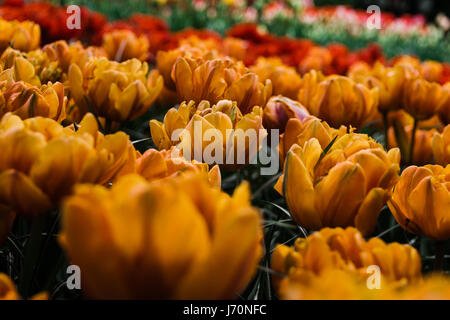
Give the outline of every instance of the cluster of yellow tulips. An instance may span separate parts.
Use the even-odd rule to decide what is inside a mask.
[[[85,47],[80,43],[55,42],[39,48],[39,27],[28,22],[0,22],[0,51],[0,245],[8,238],[16,219],[37,220],[56,209],[61,215],[61,228],[57,239],[71,263],[81,267],[83,292],[90,298],[125,299],[229,299],[237,297],[251,281],[263,256],[270,255],[274,287],[281,299],[403,299],[450,298],[449,280],[440,275],[422,276],[421,255],[411,245],[385,242],[378,238],[363,239],[373,235],[381,210],[387,205],[398,224],[409,232],[442,242],[450,239],[450,84],[438,85],[432,75],[439,64],[402,56],[393,66],[356,64],[346,76],[325,76],[315,69],[303,75],[277,58],[259,58],[255,65],[247,67],[237,57],[241,43],[232,43],[226,51],[198,38],[187,39],[174,50],[157,52],[155,69],[147,63],[148,41],[128,31],[116,31],[104,35],[103,47]],[[254,157],[269,129],[277,129],[282,133],[278,148],[282,170],[274,188],[284,199],[295,224],[314,233],[302,239],[300,232],[293,246],[279,245],[272,252],[264,252],[264,224],[261,212],[252,203],[251,185],[247,182],[237,183],[232,193],[222,190],[222,174],[239,170]],[[232,163],[203,161],[185,149],[201,139],[201,150],[208,149],[213,142],[195,133],[196,123],[205,131],[213,129],[230,139],[219,144],[224,159],[230,145],[235,154]],[[144,119],[151,129],[146,132],[157,149],[138,150],[126,130],[119,130],[135,119]],[[21,298],[10,278],[0,272],[0,300]],[[381,273],[381,290],[370,290],[366,285],[369,266],[377,266]],[[385,131],[385,146],[361,131],[368,124]],[[257,148],[252,151],[248,143],[238,144],[248,130],[256,132]],[[146,116],[154,103],[166,108],[162,121]],[[245,163],[235,163],[238,155],[244,155]],[[46,298],[46,294],[39,294],[36,299]]]

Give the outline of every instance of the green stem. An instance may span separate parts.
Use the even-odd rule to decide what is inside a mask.
[[[416,136],[417,127],[418,129],[419,120],[415,119],[414,120],[414,124],[412,132],[410,147],[409,158],[409,164],[412,165],[413,163],[414,148],[415,144]]]
[[[435,271],[439,271],[442,270],[443,266],[444,257],[445,249],[445,241],[436,241],[435,248],[435,260],[434,269]]]
[[[385,144],[385,150],[387,151],[389,148],[389,141],[388,133],[389,127],[388,116],[388,112],[384,112],[382,113],[383,119],[384,128]]]
[[[45,215],[41,215],[33,219],[31,229],[31,233],[26,245],[24,256],[25,256],[24,263],[21,271],[19,285],[19,291],[24,298],[31,296],[32,282],[36,271],[36,267],[40,253],[42,238],[42,232],[45,226]]]

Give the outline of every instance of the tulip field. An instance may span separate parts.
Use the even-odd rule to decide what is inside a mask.
[[[218,1],[200,0],[168,1],[40,1],[0,0],[0,300],[325,300],[450,300],[450,13],[439,13],[433,22],[420,15],[397,15],[381,11],[379,29],[368,28],[372,14],[346,6],[315,6],[313,1]]]

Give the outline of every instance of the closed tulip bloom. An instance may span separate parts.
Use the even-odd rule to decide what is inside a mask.
[[[136,172],[148,181],[152,181],[187,173],[194,173],[203,172],[208,174],[208,178],[212,186],[220,188],[221,186],[221,174],[218,166],[214,166],[210,171],[208,164],[195,161],[188,161],[181,156],[181,152],[173,146],[170,150],[166,150],[158,151],[154,149],[150,149],[136,159]]]
[[[250,67],[250,71],[258,75],[259,79],[263,82],[267,79],[271,80],[273,92],[273,95],[282,95],[295,100],[297,98],[301,83],[301,78],[294,68],[288,66],[282,63],[281,59],[276,57],[267,58],[261,57],[257,59],[256,64]]]
[[[338,127],[342,125],[351,125],[355,127],[360,127],[369,121],[373,119],[377,112],[378,100],[378,89],[369,89],[364,85],[356,83],[349,78],[341,76],[329,76],[320,82],[307,80],[305,79],[299,94],[299,101],[308,108],[311,114],[320,118],[326,121],[333,127]]]
[[[21,22],[17,21],[7,21],[0,18],[0,53],[12,44],[14,48],[23,51],[27,52],[35,49],[39,47],[41,34],[40,26],[30,21],[25,21]]]
[[[379,213],[389,197],[392,188],[398,178],[400,153],[397,148],[385,152],[381,146],[366,135],[351,133],[338,138],[328,150],[324,150],[317,139],[313,138],[306,142],[303,146],[293,145],[288,153],[285,164],[284,175],[279,180],[276,186],[277,191],[284,195],[293,218],[299,225],[311,230],[317,230],[324,227],[340,227],[355,226],[364,235],[371,235],[376,225]]]
[[[379,238],[372,238],[366,241],[360,232],[354,228],[349,227],[345,229],[337,228],[333,229],[325,228],[305,238],[298,238],[292,247],[281,245],[277,246],[272,255],[271,262],[271,269],[287,277],[281,278],[277,275],[273,277],[275,287],[284,295],[289,287],[293,286],[302,276],[325,277],[328,272],[340,273],[340,271],[345,271],[354,276],[356,280],[366,285],[366,280],[368,276],[367,268],[374,265],[380,267],[382,285],[401,286],[413,284],[421,280],[421,258],[416,249],[410,246],[397,243],[391,243],[387,244]],[[334,290],[333,286],[328,290]]]
[[[280,136],[279,152],[281,163],[283,163],[290,148],[295,144],[301,146],[303,145],[312,138],[317,138],[323,150],[336,138],[340,138],[347,133],[353,132],[353,128],[349,128],[342,126],[338,129],[331,128],[326,122],[312,116],[301,120],[294,118],[288,120],[284,134]]]
[[[71,262],[80,266],[83,274],[82,281],[83,289],[89,298],[98,299],[231,299],[237,296],[247,285],[255,272],[262,253],[261,240],[261,220],[258,210],[251,206],[249,185],[244,184],[237,188],[232,197],[210,185],[205,174],[192,174],[150,183],[136,175],[130,175],[122,178],[109,189],[100,186],[86,185],[78,186],[74,195],[64,202],[62,229],[60,240]],[[81,228],[87,232],[80,233]]]
[[[272,94],[272,88],[270,80],[266,80],[264,83],[260,81],[257,75],[248,71],[241,62],[238,63],[229,58],[214,59],[203,62],[202,61],[179,57],[175,63],[172,72],[172,79],[176,85],[176,88],[179,99],[186,101],[192,100],[198,103],[203,100],[209,101],[212,105],[223,99],[236,101],[240,109],[243,114],[250,112],[254,106],[259,106],[263,107]]]
[[[69,81],[70,91],[82,114],[84,114],[92,108],[96,115],[112,121],[119,122],[135,120],[146,112],[156,100],[163,87],[163,82],[162,77],[158,75],[157,71],[148,72],[148,67],[147,63],[134,59],[121,63],[110,61],[104,58],[93,58],[85,66],[82,71],[76,64],[72,64],[69,69]]]
[[[450,238],[450,164],[445,167],[437,165],[427,165],[423,167],[411,166],[404,170],[388,204],[391,211],[398,223],[406,230],[412,233],[426,236],[435,240],[446,240]]]
[[[435,132],[432,139],[432,149],[435,163],[444,166],[450,164],[450,124],[444,128],[442,133]]]
[[[64,87],[61,83],[57,82],[53,84],[49,82],[47,85],[44,85],[39,88],[20,81],[8,86],[0,92],[0,117],[9,112],[11,112],[23,119],[39,116],[49,118],[59,122],[65,119],[66,113],[67,98],[64,95]]]
[[[111,135],[104,136],[99,132],[95,118],[90,113],[85,117],[76,131],[69,127],[64,128],[56,122],[50,119],[39,117],[31,118],[23,121],[18,117],[8,113],[2,119],[0,123],[0,147],[2,154],[0,161],[0,204],[10,208],[19,214],[29,217],[41,214],[56,207],[61,199],[72,191],[72,187],[77,183],[108,183],[123,172],[131,171],[135,160],[135,151],[127,135],[121,132]]]
[[[448,97],[448,93],[445,92],[438,83],[432,83],[420,78],[413,79],[407,79],[404,83],[404,87],[402,101],[402,108],[417,120],[425,120],[430,118],[437,113],[441,106],[444,104]]]
[[[114,60],[119,62],[128,60],[134,58],[144,61],[148,59],[150,45],[148,40],[146,36],[144,35],[137,36],[135,33],[129,30],[114,30],[103,35],[103,41],[102,46],[107,54],[110,60]]]
[[[303,121],[309,117],[310,115],[307,109],[300,103],[283,96],[282,95],[271,97],[264,108],[263,124],[266,129],[279,129],[281,133],[285,130],[288,120],[294,118]]]

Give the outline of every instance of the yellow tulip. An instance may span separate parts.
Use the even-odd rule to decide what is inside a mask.
[[[420,78],[406,79],[404,83],[404,87],[402,99],[402,108],[418,121],[429,119],[436,114],[443,104],[448,100],[450,101],[448,93],[443,90],[440,85],[436,83],[432,83]]]
[[[168,149],[172,146],[176,145],[184,157],[213,165],[218,164],[223,168],[233,170],[249,163],[260,149],[263,139],[268,135],[262,124],[262,116],[263,112],[260,107],[254,107],[251,113],[242,115],[236,103],[228,100],[222,100],[212,107],[208,101],[202,101],[197,105],[192,101],[187,104],[183,102],[178,110],[173,108],[167,112],[163,123],[151,119],[150,124],[152,139],[159,150]],[[210,150],[211,159],[202,157]],[[196,150],[201,151],[200,156]]]
[[[356,83],[349,78],[341,76],[329,76],[325,78],[320,73],[312,72],[304,76],[299,93],[299,101],[309,110],[311,114],[318,117],[323,120],[327,121],[332,127],[338,127],[342,125],[351,125],[355,127],[360,127],[375,117],[377,111],[378,101],[378,88],[370,89],[363,85]]]
[[[379,238],[372,238],[366,241],[360,232],[354,228],[349,227],[345,229],[337,228],[333,229],[325,228],[305,238],[298,238],[292,247],[281,245],[277,246],[272,255],[271,266],[273,270],[287,277],[283,278],[274,275],[274,285],[283,292],[286,286],[293,285],[299,275],[310,275],[320,277],[331,271],[339,273],[339,270],[346,271],[352,274],[365,284],[369,274],[366,269],[371,266],[378,266],[381,274],[383,285],[388,285],[402,286],[421,281],[421,259],[419,254],[412,246],[395,243],[387,244]],[[328,290],[334,290],[333,286]]]
[[[2,152],[0,159],[0,204],[10,208],[19,214],[27,216],[35,216],[56,207],[61,199],[70,193],[74,184],[79,183],[97,183],[102,184],[112,181],[116,176],[128,171],[134,172],[132,167],[135,160],[135,151],[127,135],[121,132],[111,135],[104,136],[99,132],[95,118],[90,114],[85,116],[76,132],[71,128],[64,128],[59,124],[51,119],[39,117],[31,118],[23,121],[18,117],[8,113],[0,120],[0,148]]]
[[[192,174],[150,183],[136,175],[130,175],[122,178],[109,189],[100,186],[84,185],[78,186],[74,195],[64,202],[62,229],[60,240],[71,262],[80,266],[82,273],[83,289],[90,298],[99,299],[230,299],[236,297],[246,286],[255,272],[262,253],[260,241],[262,235],[260,214],[257,209],[251,207],[249,186],[244,184],[237,188],[232,197],[216,188],[211,187],[205,174]]]
[[[0,301],[3,300],[21,300],[21,298],[13,282],[6,274],[2,273],[0,273]],[[47,293],[39,293],[31,298],[31,300],[48,300],[49,298]]]
[[[279,129],[281,133],[283,133],[287,124],[288,120],[294,118],[303,121],[310,117],[308,110],[300,103],[283,96],[279,95],[280,96],[275,96],[269,99],[264,109],[263,123],[265,128],[270,129]]]
[[[40,26],[30,21],[25,21],[21,22],[17,21],[7,21],[0,18],[0,53],[11,45],[11,46],[16,49],[27,52],[35,49],[39,47],[41,34]]]
[[[147,150],[142,156],[138,156],[136,163],[136,172],[148,181],[170,177],[181,174],[202,172],[207,173],[211,185],[220,188],[221,186],[221,174],[218,166],[214,166],[210,171],[208,164],[194,161],[190,162],[186,160],[178,153],[176,148],[173,147],[169,150],[165,150],[159,151],[152,149]]]
[[[434,134],[432,140],[432,149],[435,163],[444,166],[450,164],[450,124],[446,126],[441,134],[436,132]]]
[[[432,239],[439,240],[446,240],[450,238],[450,191],[449,187],[450,183],[450,164],[445,167],[437,165],[428,165],[423,167],[411,166],[404,170],[395,188],[391,198],[388,203],[389,208],[397,221],[404,229],[412,233],[426,236]]]
[[[97,116],[102,117],[115,122],[120,122],[134,120],[145,113],[156,100],[163,87],[163,81],[161,76],[154,70],[148,74],[148,67],[147,63],[143,63],[136,59],[132,59],[121,63],[110,61],[104,58],[93,58],[81,69],[77,64],[72,64],[69,69],[69,81],[70,91],[82,115],[91,110],[95,112]]]
[[[276,188],[279,193],[283,194],[294,219],[299,225],[311,230],[317,230],[324,227],[338,227],[355,226],[365,235],[371,235],[376,225],[379,213],[389,197],[392,188],[398,178],[400,155],[399,149],[395,148],[385,152],[381,146],[366,135],[351,133],[336,139],[328,150],[323,149],[318,139],[314,138],[307,141],[303,146],[293,145],[288,153],[285,165],[284,174],[276,184]]]
[[[179,57],[174,64],[172,71],[172,79],[176,85],[176,89],[179,99],[186,101],[192,100],[198,103],[203,100],[208,100],[212,105],[224,99],[236,101],[242,113],[245,114],[251,112],[254,106],[259,106],[263,107],[272,94],[272,87],[269,79],[262,83],[256,74],[248,72],[242,62],[236,62],[229,58],[216,59],[204,61],[181,57]]]
[[[288,66],[282,63],[281,59],[276,57],[268,58],[260,57],[252,67],[249,70],[259,76],[260,81],[265,82],[268,78],[271,82],[273,87],[273,95],[282,95],[292,99],[296,99],[301,85],[301,78],[294,68]]]
[[[42,86],[39,88],[20,81],[21,82],[16,82],[0,92],[0,117],[9,112],[11,112],[23,119],[39,116],[49,118],[59,122],[65,119],[66,111],[67,99],[64,95],[64,87],[61,83],[57,82],[53,84],[49,82],[47,85]]]
[[[109,59],[117,61],[125,61],[134,58],[144,61],[148,59],[149,53],[149,49],[150,45],[148,40],[145,35],[138,36],[133,32],[129,30],[113,30],[115,31],[108,32],[103,35],[103,41],[102,46],[108,55]]]

